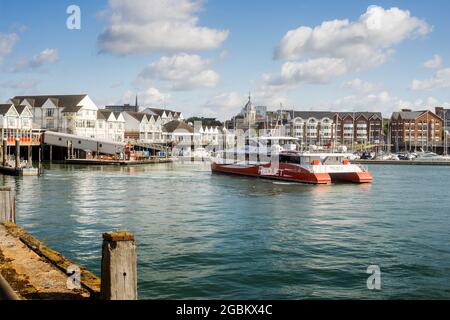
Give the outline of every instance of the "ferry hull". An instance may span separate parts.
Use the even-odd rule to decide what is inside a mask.
[[[212,172],[219,173],[246,176],[277,180],[302,183],[315,184],[329,184],[335,182],[362,183],[371,183],[373,179],[370,172],[345,172],[317,173],[308,171],[304,169],[287,164],[281,164],[274,169],[271,168],[270,164],[265,165],[219,164],[212,161],[211,166]]]
[[[248,166],[234,165],[218,164],[213,162],[211,165],[212,172],[216,173],[220,173],[238,175],[254,177],[277,180],[293,182],[313,184],[328,184],[332,182],[330,175],[326,173],[313,173],[305,171],[292,170],[292,169],[285,167],[276,174],[265,174],[261,173],[261,166],[257,165],[246,165]],[[270,169],[270,165],[262,166],[266,169]]]
[[[350,172],[346,173],[331,173],[330,175],[333,182],[342,182],[361,183],[371,183],[373,179],[372,175],[368,172]]]

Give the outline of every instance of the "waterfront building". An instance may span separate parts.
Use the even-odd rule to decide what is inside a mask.
[[[237,129],[246,131],[249,129],[256,129],[263,128],[268,121],[268,118],[272,119],[269,115],[269,113],[266,106],[258,106],[253,104],[251,100],[251,96],[249,96],[248,101],[239,113],[230,120],[225,122],[225,127],[232,130]]]
[[[290,118],[286,125],[286,131],[287,135],[298,139],[298,143],[303,146],[314,145],[329,145],[336,136],[335,126],[333,122],[336,117],[335,113],[323,111],[290,111]]]
[[[49,95],[27,96],[15,96],[10,101],[17,107],[23,105],[27,106],[32,112],[33,116],[33,127],[39,129],[43,129],[71,134],[84,137],[95,138],[96,132],[96,124],[98,108],[87,94],[82,94],[78,95]]]
[[[199,130],[199,133],[201,137],[201,144],[204,145],[217,145],[219,142],[219,137],[221,134],[221,132],[217,126],[213,127],[214,126],[207,127],[209,126],[201,126]]]
[[[337,131],[336,136],[336,141],[343,145],[362,144],[375,145],[379,145],[384,142],[383,135],[383,118],[381,112],[338,112],[335,116],[334,122]]]
[[[161,124],[164,125],[174,120],[180,121],[184,121],[184,117],[182,113],[180,112],[170,110],[166,109],[150,108],[145,108],[142,112],[146,113],[156,118],[159,117],[161,121]]]
[[[7,104],[0,104],[0,118],[1,140],[6,139],[8,143],[13,144],[16,138],[20,139],[22,143],[31,143],[38,144],[39,133],[34,133],[32,122],[33,116],[31,111],[28,106],[22,105],[15,107],[14,104],[9,103]]]
[[[377,112],[344,112],[322,111],[296,111],[280,110],[277,111],[280,130],[284,135],[290,136],[298,139],[298,143],[303,146],[317,145],[320,146],[345,145],[354,148],[358,145],[362,145],[366,147],[378,146],[384,142],[383,135],[383,118],[381,113]]]
[[[445,109],[442,107],[436,107],[435,110],[436,115],[440,117],[443,121],[443,135],[444,153],[448,155],[450,144],[449,146],[450,138],[450,109]]]
[[[391,142],[396,151],[405,150],[416,150],[420,148],[427,149],[427,150],[439,147],[442,147],[443,127],[443,119],[436,114],[428,110],[418,111],[413,111],[410,109],[403,109],[399,112],[394,112],[391,117],[390,133],[391,137]]]
[[[124,112],[123,114],[125,121],[125,139],[129,142],[156,143],[163,143],[164,141],[161,118],[158,116],[154,116],[144,112]]]
[[[314,145],[322,146],[341,145],[351,146],[353,150],[358,145],[362,145],[366,147],[375,147],[384,143],[383,132],[383,118],[381,113],[377,112],[347,112],[325,111],[300,111],[281,109],[274,111],[268,111],[266,107],[257,107],[253,105],[250,96],[248,101],[240,113],[231,119],[225,122],[225,128],[229,130],[240,129],[245,130],[252,129],[256,129],[260,135],[273,136],[290,136],[298,139],[298,143],[303,147]]]
[[[174,120],[170,122],[163,125],[163,138],[165,142],[174,146],[179,145],[195,145],[193,144],[201,145],[201,136],[199,132],[195,132],[194,127],[182,121]]]
[[[96,137],[100,140],[112,141],[117,142],[124,142],[125,138],[125,118],[121,112],[114,112],[110,110],[104,109],[99,109],[97,113],[96,132]]]

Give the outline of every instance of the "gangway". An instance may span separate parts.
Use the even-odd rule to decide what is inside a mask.
[[[119,142],[107,141],[84,137],[63,133],[50,131],[46,131],[43,135],[43,140],[44,144],[60,147],[68,147],[69,144],[73,149],[78,149],[86,151],[96,152],[98,154],[114,155],[125,152],[124,151],[126,144]]]

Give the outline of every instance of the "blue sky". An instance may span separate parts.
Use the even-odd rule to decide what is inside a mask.
[[[100,107],[108,103],[133,102],[137,93],[142,105],[163,106],[182,111],[187,115],[205,115],[225,119],[240,109],[251,92],[255,104],[267,105],[271,110],[279,107],[311,110],[379,110],[386,114],[403,107],[417,109],[449,104],[450,98],[449,40],[450,22],[446,16],[450,10],[450,2],[443,0],[427,1],[277,1],[197,0],[73,1],[12,1],[0,0],[0,98],[3,102],[13,95],[88,93]],[[81,8],[81,30],[68,30],[66,8],[73,3]],[[338,21],[325,27],[321,24],[327,21]],[[366,21],[376,24],[374,32]]]

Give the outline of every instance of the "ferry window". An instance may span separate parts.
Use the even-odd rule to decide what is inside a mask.
[[[300,164],[300,157],[296,156],[282,155],[280,155],[279,160],[280,163],[291,163]]]

